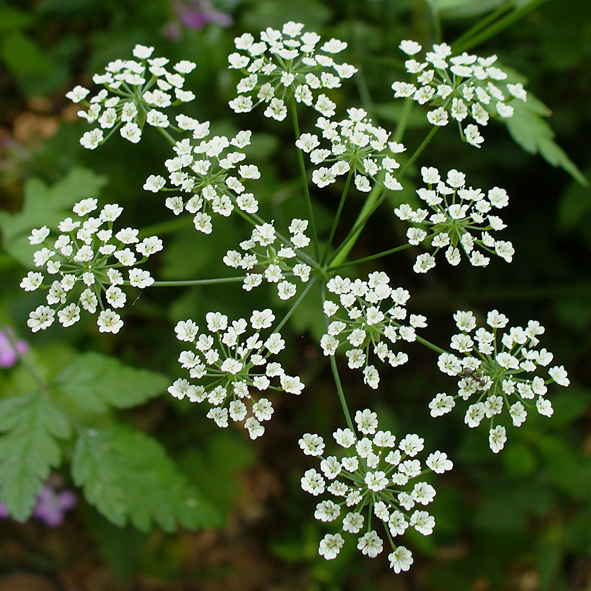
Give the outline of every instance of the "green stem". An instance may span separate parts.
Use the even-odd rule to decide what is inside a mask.
[[[459,53],[470,49],[482,43],[510,26],[549,0],[531,0],[529,3],[514,11],[491,25],[480,33],[475,35],[464,41],[453,46],[454,53]]]
[[[416,335],[416,340],[430,349],[441,354],[444,353],[448,353],[448,352],[434,344],[421,337],[417,336]]]
[[[355,433],[355,429],[347,403],[342,385],[338,371],[336,360],[334,355],[330,355],[330,362],[331,368],[337,389],[339,399],[345,418],[348,427]]]
[[[167,281],[156,281],[151,285],[154,287],[180,287],[204,285],[221,284],[237,282],[242,282],[245,278],[245,276],[238,276],[240,277],[217,278],[211,279],[189,280]],[[124,282],[126,285],[130,282]]]
[[[289,311],[282,320],[277,327],[273,329],[273,332],[279,332],[300,304],[310,290],[317,280],[317,278],[315,275],[309,282],[305,289],[294,303]]]
[[[312,233],[312,238],[314,245],[316,260],[320,260],[319,248],[315,222],[310,194],[308,184],[305,164],[302,150],[298,149],[297,148],[298,160],[308,211]],[[300,139],[300,134],[295,97],[292,95],[290,99],[290,104],[296,141]]]
[[[436,43],[441,43],[442,39],[442,35],[441,22],[438,13],[436,5],[434,1],[429,2],[431,9],[431,13],[433,25],[433,32]]]
[[[382,187],[375,185],[361,211],[353,228],[338,248],[330,261],[331,266],[340,266],[353,246],[368,220],[381,204],[388,194],[385,190],[379,198],[377,197]],[[439,129],[439,127],[433,127],[415,152],[402,168],[397,176],[398,179],[402,178],[407,169],[412,165],[428,144]]]
[[[335,355],[330,355],[330,363],[333,376],[337,390],[340,402],[348,428],[355,434],[356,432],[346,400],[339,374],[337,365]],[[322,286],[322,299],[323,305],[326,300],[325,291],[325,283]],[[325,326],[328,331],[328,319],[325,315]]]
[[[327,243],[322,257],[321,266],[325,263],[328,256],[329,250],[333,240],[346,198],[350,184],[351,179],[353,174],[353,169],[350,169],[345,184],[341,197],[340,201],[333,223]]]
[[[160,127],[157,127],[158,131],[168,140],[170,144],[174,146],[177,142],[176,141],[164,128]]]
[[[414,104],[414,100],[410,97],[405,100],[401,118],[395,131],[393,137],[393,141],[397,142],[401,142],[405,133],[410,113]]]
[[[454,47],[468,41],[472,37],[490,25],[499,18],[511,8],[511,4],[506,3],[478,22],[454,41],[451,45]]]
[[[412,245],[409,244],[405,244],[380,253],[366,257],[352,261],[336,266],[331,266],[327,271],[332,271],[354,265],[359,264],[383,257],[408,248]]]
[[[376,183],[372,189],[359,215],[353,228],[343,242],[337,249],[330,261],[332,266],[339,266],[345,259],[357,240],[368,220],[387,195],[382,186]]]

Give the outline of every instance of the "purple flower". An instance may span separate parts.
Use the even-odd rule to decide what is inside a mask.
[[[43,522],[50,527],[54,527],[60,525],[64,518],[65,513],[73,508],[76,504],[77,500],[74,492],[65,489],[57,493],[49,483],[45,483],[42,490],[37,496],[37,504],[33,511],[33,516]],[[8,518],[10,516],[4,503],[0,503],[0,518]]]
[[[33,516],[44,522],[48,527],[54,527],[61,524],[64,518],[65,513],[73,508],[76,504],[76,496],[71,490],[63,490],[59,493],[54,490],[49,484],[45,484],[42,490],[37,497],[37,505],[33,512]]]
[[[233,24],[233,20],[231,16],[224,12],[213,8],[211,0],[194,0],[188,3],[183,2],[180,0],[173,0],[173,6],[175,14],[175,18],[167,24],[165,34],[173,41],[178,41],[182,36],[182,31],[183,27],[188,29],[199,30],[203,29],[208,24],[216,24],[223,27],[228,27]]]
[[[12,331],[5,331],[0,330],[0,367],[5,368],[10,368],[18,361],[19,355],[25,353],[29,347],[27,342],[23,340],[19,340],[15,341],[13,335]]]

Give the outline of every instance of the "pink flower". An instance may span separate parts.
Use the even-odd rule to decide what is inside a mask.
[[[175,18],[168,23],[165,30],[166,36],[173,41],[178,41],[182,36],[182,32],[183,28],[195,30],[201,30],[208,24],[216,24],[223,27],[228,27],[233,24],[233,20],[231,16],[224,12],[213,8],[211,0],[194,0],[187,3],[177,0],[173,0],[173,6],[175,14]]]
[[[29,346],[27,342],[23,340],[15,340],[12,331],[4,331],[0,330],[0,367],[5,368],[9,368],[16,364],[20,354],[24,353],[28,350]]]

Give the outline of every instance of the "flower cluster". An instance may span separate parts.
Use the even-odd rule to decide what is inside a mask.
[[[539,368],[548,366],[552,361],[554,355],[545,349],[535,349],[539,343],[538,335],[543,334],[545,329],[537,321],[529,320],[527,327],[508,327],[508,317],[494,309],[486,315],[488,328],[481,327],[476,330],[477,322],[472,311],[458,311],[453,315],[460,333],[452,335],[451,346],[458,354],[442,353],[437,362],[442,373],[458,378],[458,394],[453,397],[441,392],[430,402],[431,415],[435,417],[450,412],[455,405],[455,399],[473,400],[465,415],[465,423],[472,428],[477,427],[485,418],[490,419],[489,442],[492,451],[498,453],[504,446],[507,439],[505,426],[500,425],[494,426],[495,417],[507,408],[514,426],[519,427],[527,418],[527,409],[536,408],[539,414],[549,417],[553,414],[552,404],[545,396],[548,384],[554,382],[563,387],[570,385],[567,373],[563,366],[554,366],[548,369],[548,379],[533,375]]]
[[[261,311],[255,310],[250,319],[250,326],[254,332],[247,337],[248,324],[244,317],[230,323],[227,316],[217,312],[206,313],[207,330],[202,332],[193,320],[179,321],[175,328],[178,340],[194,344],[194,349],[182,351],[178,359],[182,367],[189,370],[190,378],[200,380],[198,386],[185,379],[177,379],[168,390],[170,394],[179,399],[186,397],[192,402],[208,402],[212,407],[207,414],[220,428],[228,427],[229,419],[235,422],[243,422],[252,440],[261,436],[265,429],[262,423],[270,419],[273,412],[272,403],[266,398],[254,398],[253,392],[281,391],[299,395],[305,386],[298,377],[288,376],[279,362],[269,362],[269,357],[277,354],[284,349],[285,343],[279,332],[272,332],[264,341],[260,331],[270,329],[275,318],[270,308]],[[272,379],[279,383],[272,386]]]
[[[165,205],[177,215],[184,210],[194,215],[194,226],[199,231],[209,235],[212,231],[212,217],[209,212],[226,217],[230,216],[236,206],[243,211],[251,214],[258,211],[258,202],[252,193],[246,191],[244,182],[261,178],[257,165],[247,164],[239,164],[247,158],[243,151],[251,143],[251,131],[241,131],[231,139],[224,136],[216,136],[209,138],[209,122],[200,123],[185,116],[184,121],[193,132],[193,139],[201,140],[197,145],[187,139],[177,142],[173,149],[177,157],[166,160],[165,165],[168,170],[170,183],[176,188],[165,188],[166,180],[161,175],[150,175],[142,188],[151,192],[166,191],[180,191],[193,194],[186,202],[181,195],[166,198]]]
[[[420,104],[427,104],[437,107],[426,114],[429,121],[433,126],[444,126],[448,124],[450,116],[457,121],[463,138],[468,143],[478,148],[484,140],[477,125],[471,123],[462,128],[462,123],[470,116],[478,125],[485,126],[491,117],[511,118],[515,110],[509,103],[516,98],[526,102],[527,95],[521,83],[514,84],[502,82],[507,79],[507,74],[494,65],[497,59],[495,55],[485,58],[467,54],[451,57],[451,47],[444,43],[433,46],[432,51],[426,52],[424,61],[418,61],[412,57],[419,53],[422,49],[421,45],[413,41],[401,41],[400,49],[411,58],[405,62],[406,70],[416,77],[417,84],[402,82],[393,83],[392,88],[395,92],[395,98],[410,97]]]
[[[74,102],[83,104],[88,109],[79,111],[78,115],[91,123],[98,122],[98,127],[84,134],[79,142],[87,149],[94,149],[101,144],[118,129],[122,137],[133,143],[140,142],[143,128],[146,123],[157,128],[167,128],[170,124],[168,116],[161,110],[170,106],[191,101],[196,97],[192,92],[183,90],[186,75],[196,67],[193,62],[183,60],[175,64],[170,72],[165,68],[169,61],[165,58],[151,58],[154,48],[140,45],[136,45],[133,51],[134,60],[116,60],[107,64],[105,74],[94,74],[93,81],[97,84],[101,84],[105,87],[87,102],[86,98],[91,92],[82,86],[77,86],[65,95]],[[105,138],[103,129],[109,134]]]
[[[508,203],[509,199],[505,190],[498,187],[492,188],[485,197],[480,189],[465,188],[465,174],[453,169],[448,172],[446,182],[442,181],[438,169],[431,167],[422,167],[421,171],[423,180],[429,187],[416,190],[419,197],[432,211],[420,208],[415,210],[408,204],[402,204],[393,211],[398,218],[416,224],[407,231],[408,243],[414,245],[429,243],[434,249],[434,254],[426,253],[418,255],[413,270],[417,273],[425,273],[435,266],[435,256],[439,250],[444,249],[447,261],[452,265],[458,265],[461,260],[461,248],[473,266],[485,267],[489,264],[490,258],[474,247],[478,246],[484,251],[499,256],[510,263],[515,249],[510,241],[497,240],[488,232],[503,230],[506,226],[502,220],[489,212],[505,207]]]
[[[306,433],[299,442],[304,454],[319,457],[321,473],[314,469],[307,470],[301,480],[302,489],[316,497],[327,491],[334,499],[318,502],[314,517],[323,522],[334,522],[339,520],[340,526],[338,533],[324,535],[319,547],[319,554],[328,560],[336,558],[345,542],[343,532],[358,535],[357,547],[363,554],[373,558],[383,551],[384,541],[372,526],[372,517],[382,522],[392,549],[389,559],[391,568],[397,573],[409,570],[413,560],[411,552],[405,547],[395,545],[393,538],[404,534],[409,526],[424,535],[430,535],[435,525],[434,516],[416,507],[429,505],[437,493],[429,483],[418,479],[428,472],[444,473],[454,466],[445,453],[437,451],[429,455],[426,461],[427,469],[423,470],[420,461],[414,457],[424,449],[424,440],[415,434],[406,435],[396,446],[396,437],[389,431],[378,430],[377,414],[367,409],[356,413],[355,420],[361,438],[350,429],[337,429],[333,435],[336,442],[343,449],[342,457],[324,455],[325,445],[322,436]]]
[[[345,42],[333,39],[317,47],[321,40],[320,36],[313,32],[302,33],[303,24],[288,21],[280,31],[268,27],[260,36],[260,41],[256,42],[252,34],[246,33],[234,40],[238,51],[229,55],[229,68],[240,70],[245,76],[237,85],[238,97],[229,102],[230,107],[237,113],[248,112],[263,102],[267,105],[264,113],[266,117],[281,121],[287,116],[286,100],[293,96],[297,102],[311,106],[326,117],[334,116],[335,105],[324,93],[318,94],[320,90],[340,87],[342,79],[349,78],[357,71],[355,67],[345,63],[341,64],[335,62],[331,55],[339,53],[348,46]]]
[[[395,352],[389,347],[400,340],[411,342],[416,340],[415,329],[427,327],[425,316],[410,314],[408,326],[400,324],[407,316],[405,305],[410,297],[409,292],[402,288],[392,289],[389,284],[389,277],[383,272],[375,272],[368,275],[368,281],[357,280],[336,276],[328,282],[327,287],[329,292],[338,296],[338,304],[331,300],[326,300],[323,305],[326,316],[331,318],[337,314],[341,306],[346,315],[339,315],[328,325],[327,332],[322,338],[320,343],[325,355],[334,355],[341,345],[345,346],[348,365],[351,369],[363,368],[364,382],[372,388],[377,389],[380,377],[378,371],[374,365],[369,364],[370,353],[374,354],[383,362],[388,362],[393,368],[408,362],[408,355],[401,351]]]
[[[69,327],[79,321],[81,308],[93,315],[100,309],[97,322],[99,331],[117,333],[123,325],[120,315],[103,304],[103,293],[108,305],[116,309],[124,307],[127,298],[120,286],[127,282],[120,268],[128,268],[127,277],[130,285],[142,289],[151,285],[154,281],[147,270],[138,269],[136,265],[143,263],[153,254],[162,250],[162,241],[154,235],[139,241],[137,228],[123,228],[114,234],[113,223],[121,214],[124,209],[116,204],[105,205],[96,218],[88,215],[97,209],[97,199],[87,198],[74,205],[73,212],[79,219],[68,218],[59,223],[60,234],[55,241],[50,242],[50,230],[46,227],[34,230],[29,238],[31,244],[44,246],[34,254],[34,266],[44,268],[48,275],[58,277],[49,284],[44,284],[45,276],[39,271],[30,271],[19,285],[26,291],[34,291],[40,288],[48,289],[47,305],[41,305],[32,312],[27,323],[33,332],[46,329],[54,322],[57,310],[57,318],[64,327]]]
[[[245,255],[235,250],[229,250],[222,261],[228,266],[236,269],[240,268],[246,270],[247,274],[243,282],[243,289],[249,291],[262,284],[263,279],[270,283],[276,284],[279,298],[283,300],[289,299],[295,295],[297,290],[296,284],[289,281],[285,278],[297,277],[303,284],[309,280],[311,269],[310,265],[303,262],[302,256],[297,251],[309,245],[310,239],[303,233],[307,230],[308,220],[293,219],[289,227],[290,237],[289,243],[284,243],[277,234],[272,223],[264,223],[255,227],[249,239],[239,244]],[[254,268],[262,269],[260,273],[250,272]]]
[[[382,128],[374,126],[363,109],[352,108],[348,109],[349,117],[339,122],[330,121],[323,117],[319,118],[316,125],[322,132],[323,137],[331,142],[331,149],[319,148],[320,142],[316,134],[303,133],[296,142],[297,147],[310,155],[311,162],[315,165],[333,163],[330,167],[324,166],[317,168],[312,175],[312,181],[321,188],[336,182],[337,177],[351,173],[354,174],[354,182],[357,189],[363,192],[371,192],[372,182],[378,182],[390,190],[401,190],[402,186],[392,173],[400,166],[395,158],[396,154],[404,151],[406,147],[396,142],[388,142],[390,134]],[[376,177],[383,170],[384,179],[379,182]]]

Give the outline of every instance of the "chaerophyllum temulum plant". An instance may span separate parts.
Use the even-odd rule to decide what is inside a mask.
[[[408,528],[430,536],[436,522],[426,509],[437,493],[432,483],[454,466],[445,451],[430,449],[428,434],[396,433],[381,429],[371,402],[383,369],[411,363],[414,348],[421,345],[433,351],[433,363],[450,378],[447,392],[435,392],[426,412],[437,418],[459,408],[469,428],[484,427],[493,453],[503,450],[509,426],[519,427],[531,412],[550,417],[553,411],[548,394],[555,386],[569,386],[567,373],[543,344],[544,327],[532,318],[526,326],[513,326],[502,311],[492,310],[485,315],[459,309],[452,317],[456,328],[449,344],[432,344],[421,335],[429,320],[412,309],[412,292],[379,268],[379,260],[412,248],[415,274],[426,274],[437,265],[486,267],[494,256],[509,264],[516,251],[503,234],[502,210],[510,206],[509,196],[501,186],[475,187],[469,173],[457,169],[441,170],[429,160],[427,148],[435,133],[449,133],[449,141],[463,141],[466,150],[485,149],[486,126],[493,120],[507,121],[529,97],[521,82],[512,82],[495,57],[456,53],[444,42],[425,48],[411,39],[400,42],[406,75],[390,82],[394,98],[405,101],[403,118],[392,131],[377,125],[363,108],[340,109],[330,93],[356,74],[356,67],[340,59],[348,44],[336,39],[327,40],[291,21],[279,30],[268,28],[256,38],[248,32],[238,36],[228,61],[230,70],[239,74],[236,91],[228,106],[247,124],[251,111],[291,126],[306,215],[282,223],[260,216],[257,194],[265,180],[248,155],[253,133],[246,129],[230,136],[214,134],[211,124],[172,110],[196,98],[184,85],[195,65],[187,59],[174,64],[154,54],[153,48],[137,45],[131,57],[113,61],[95,79],[99,92],[78,86],[66,95],[80,107],[79,115],[92,126],[79,141],[86,150],[107,149],[110,136],[118,135],[135,145],[152,126],[170,142],[170,155],[159,172],[146,178],[143,189],[162,196],[162,210],[172,216],[190,216],[196,232],[214,234],[221,217],[239,216],[245,222],[243,235],[235,237],[235,246],[219,255],[220,276],[183,281],[157,281],[143,265],[166,246],[163,240],[118,223],[124,208],[89,198],[79,201],[57,228],[39,227],[30,234],[35,268],[20,283],[25,291],[44,291],[46,302],[32,310],[27,324],[34,333],[58,323],[67,329],[87,314],[95,316],[99,332],[116,333],[124,329],[126,308],[140,290],[169,286],[224,283],[252,307],[247,317],[230,317],[218,308],[180,322],[173,328],[181,347],[178,376],[167,390],[175,398],[205,406],[207,417],[222,429],[236,423],[252,440],[263,436],[278,397],[307,395],[307,384],[284,368],[288,320],[314,286],[319,286],[326,330],[317,345],[330,366],[343,415],[341,425],[333,434],[302,433],[298,446],[318,463],[301,475],[301,489],[318,499],[313,518],[328,525],[317,552],[327,560],[335,559],[346,542],[371,558],[385,553],[394,572],[408,571],[414,560],[403,539]],[[393,213],[407,225],[406,242],[359,260],[350,255],[360,234],[392,194],[399,194],[418,157],[422,157],[416,199],[398,204]],[[342,193],[327,236],[318,233],[313,195],[334,184]],[[407,116],[416,102],[430,125],[423,141],[416,146],[403,144]],[[343,372],[358,372],[367,389],[367,408],[349,408]],[[342,229],[341,213],[354,194],[359,217],[351,228]],[[265,300],[260,286],[270,282],[283,307]],[[356,263],[376,264],[366,276],[355,275]],[[300,121],[312,119],[315,125],[303,130]]]

